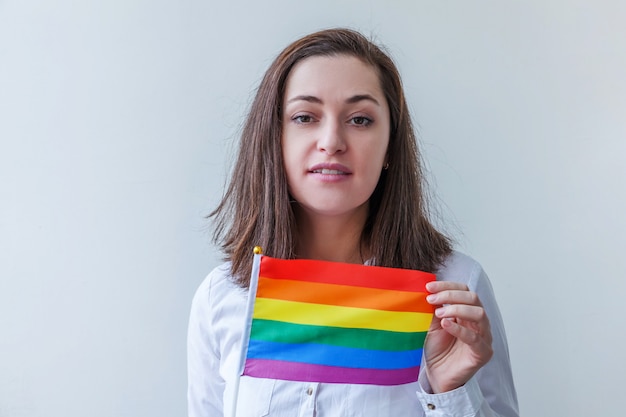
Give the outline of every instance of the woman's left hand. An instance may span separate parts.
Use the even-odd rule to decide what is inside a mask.
[[[462,386],[484,365],[489,361],[493,354],[491,329],[488,318],[476,293],[470,291],[466,285],[454,282],[435,281],[427,284],[426,288],[431,294],[427,297],[427,301],[436,307],[435,314],[425,342],[424,349],[427,376],[431,387],[434,393],[446,392]]]

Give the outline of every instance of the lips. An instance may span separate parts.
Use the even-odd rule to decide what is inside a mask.
[[[313,166],[309,169],[309,173],[327,175],[349,175],[352,173],[350,169],[340,164],[332,163],[323,163],[321,164],[317,164]]]
[[[323,169],[319,169],[311,171],[314,173],[324,174],[333,175],[345,175],[345,172],[339,170]]]

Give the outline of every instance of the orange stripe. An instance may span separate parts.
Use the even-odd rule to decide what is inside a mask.
[[[266,298],[309,303],[392,311],[433,313],[434,308],[425,301],[426,293],[376,289],[342,285],[338,285],[262,277],[259,277],[257,293],[257,298]]]

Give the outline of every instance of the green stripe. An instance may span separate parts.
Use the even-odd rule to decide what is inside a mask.
[[[423,347],[425,337],[427,332],[418,332],[410,333],[379,330],[346,328],[296,324],[270,320],[253,319],[250,339],[286,343],[314,343],[374,350],[395,351],[402,351],[419,349]]]

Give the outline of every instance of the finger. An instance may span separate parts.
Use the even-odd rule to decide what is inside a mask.
[[[481,306],[456,304],[439,307],[434,311],[437,318],[454,318],[480,324],[488,324],[489,322],[485,311]]]
[[[427,301],[432,305],[459,304],[482,306],[478,295],[474,292],[466,290],[443,290],[443,291],[431,294],[426,297]]]
[[[486,356],[490,357],[492,355],[491,338],[490,330],[487,334],[481,334],[447,318],[440,321],[443,329],[451,335],[455,337],[460,341],[471,347],[474,351],[478,352],[480,356]]]
[[[459,326],[466,328],[470,331],[482,336],[490,343],[492,339],[489,320],[483,308],[474,306],[453,305],[455,306],[446,306],[438,308],[435,312],[435,315],[439,318],[444,319],[440,322],[443,328],[444,323],[453,322]]]
[[[467,291],[468,289],[467,285],[458,282],[448,281],[432,281],[426,284],[426,290],[432,293],[440,292],[446,290],[458,290]]]

